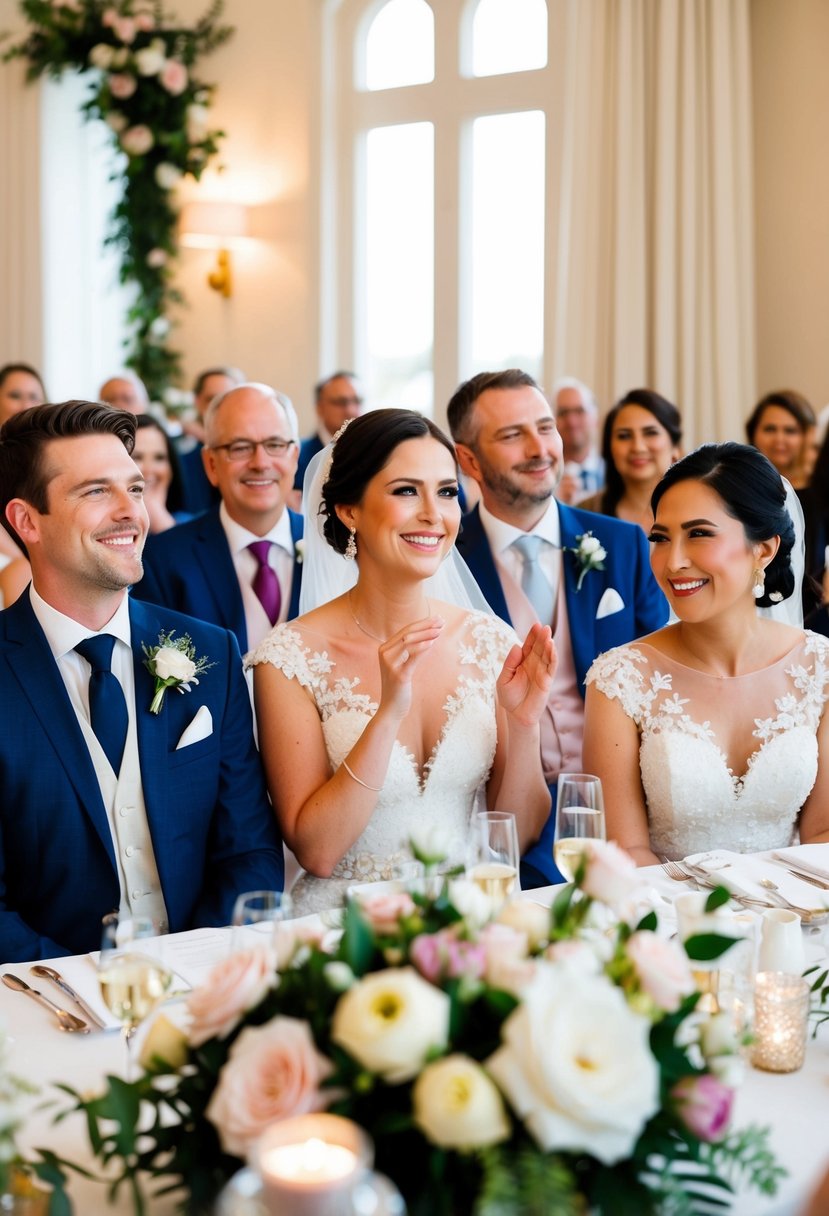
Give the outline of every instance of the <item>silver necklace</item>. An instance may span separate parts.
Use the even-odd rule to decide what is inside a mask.
[[[353,609],[352,599],[353,589],[348,592],[347,600],[350,614],[354,622],[363,634],[381,643],[385,643],[388,639],[380,636],[374,633],[366,627],[359,619]],[[428,616],[430,611],[428,598],[426,601],[426,615]]]

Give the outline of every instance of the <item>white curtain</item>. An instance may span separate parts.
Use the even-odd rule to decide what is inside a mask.
[[[556,373],[577,368],[608,404],[636,384],[654,387],[679,404],[686,422],[685,447],[710,439],[736,437],[737,420],[749,413],[754,397],[753,210],[749,0],[550,0],[551,26],[564,67],[558,232],[553,241],[557,263],[549,358]]]

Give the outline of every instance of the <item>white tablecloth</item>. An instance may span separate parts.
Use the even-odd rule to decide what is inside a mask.
[[[754,1193],[738,1198],[733,1209],[735,1216],[798,1216],[806,1199],[829,1164],[829,1024],[808,1045],[805,1068],[795,1074],[777,1075],[750,1070],[737,1098],[733,1124],[736,1128],[751,1122],[771,1126],[774,1155],[790,1171],[777,1196],[768,1200]],[[14,1071],[41,1087],[41,1097],[30,1099],[31,1115],[19,1139],[22,1150],[44,1146],[79,1164],[91,1164],[83,1118],[74,1115],[56,1126],[52,1124],[53,1112],[37,1109],[44,1097],[57,1097],[62,1110],[68,1101],[51,1086],[58,1080],[84,1091],[94,1091],[107,1073],[124,1074],[124,1046],[116,1030],[83,1035],[61,1033],[50,1013],[29,999],[0,985],[0,1018],[13,1039],[10,1055]],[[77,1216],[112,1216],[113,1209],[107,1206],[105,1188],[73,1175],[70,1188]],[[54,960],[56,968],[80,989],[82,976],[95,974],[88,958]],[[667,879],[660,870],[642,871],[661,904],[660,894],[672,898],[683,888]],[[69,1008],[73,1007],[44,981],[33,980],[25,963],[0,966],[2,972],[11,971]],[[227,930],[194,937],[197,947],[202,942],[205,961],[212,949],[219,957],[227,948]],[[166,1216],[174,1211],[174,1200],[166,1199],[151,1203],[150,1216]],[[827,935],[806,937],[807,951],[815,958]],[[550,903],[555,889],[527,893],[527,897]],[[129,1209],[125,1191],[117,1207],[120,1213]],[[96,991],[94,983],[83,985],[83,995]],[[170,1011],[183,1008],[172,1004]]]

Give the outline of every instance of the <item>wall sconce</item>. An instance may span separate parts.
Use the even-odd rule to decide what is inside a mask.
[[[233,286],[231,247],[248,235],[248,208],[242,204],[230,202],[208,201],[194,201],[183,206],[179,222],[180,239],[183,246],[217,249],[217,260],[215,269],[207,276],[208,285],[226,298],[231,297]]]

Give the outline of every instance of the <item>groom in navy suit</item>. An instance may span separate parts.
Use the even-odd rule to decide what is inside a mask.
[[[116,908],[151,917],[172,931],[228,923],[239,892],[282,888],[283,856],[253,739],[250,705],[236,641],[228,631],[130,600],[126,589],[142,577],[141,555],[148,526],[141,473],[131,458],[136,423],[132,415],[94,402],[39,406],[12,417],[0,431],[0,507],[10,532],[25,545],[32,569],[32,585],[0,618],[0,961],[20,961],[90,951],[100,944],[101,917]],[[209,665],[188,687],[167,687],[158,713],[151,712],[159,672],[146,669],[147,652],[172,633],[172,643],[186,634]],[[172,654],[182,678],[188,675],[182,654]]]
[[[563,470],[562,442],[550,407],[531,375],[515,369],[478,375],[461,385],[448,405],[448,418],[462,471],[479,485],[482,501],[464,517],[457,545],[492,609],[523,636],[535,619],[552,626],[558,662],[547,710],[541,721],[542,764],[554,804],[558,773],[582,770],[585,674],[598,654],[661,627],[668,619],[668,606],[651,573],[647,541],[639,526],[558,503],[553,496]],[[523,857],[522,882],[525,888],[562,880],[551,859],[555,818],[553,809],[538,843]]]
[[[297,544],[303,534],[303,519],[285,506],[292,489],[298,454],[298,425],[292,405],[265,384],[247,383],[230,388],[212,401],[205,415],[205,447],[201,450],[207,477],[221,494],[221,503],[200,517],[149,538],[145,555],[145,576],[133,595],[233,630],[243,654],[257,645],[277,622],[297,616],[302,569]]]

